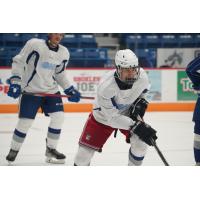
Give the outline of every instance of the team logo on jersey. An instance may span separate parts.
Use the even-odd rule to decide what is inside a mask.
[[[131,105],[127,104],[117,104],[119,110],[123,110],[129,107]]]
[[[41,67],[42,65],[42,68],[51,70],[56,68],[56,64],[51,63],[47,62],[42,62]]]
[[[87,133],[86,135],[86,139],[88,142],[91,138],[91,135]]]

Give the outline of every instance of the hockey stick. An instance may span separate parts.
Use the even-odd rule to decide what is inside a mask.
[[[154,147],[156,150],[159,156],[165,165],[165,166],[169,166],[169,165],[162,153],[158,147],[155,141],[151,138],[151,142]]]
[[[169,166],[169,165],[162,153],[157,145],[155,140],[152,138],[151,137],[151,142],[154,147],[156,150],[159,156],[165,165],[165,166]],[[138,117],[138,121],[139,120],[144,122],[144,120],[138,115],[137,119]]]
[[[52,97],[59,97],[68,98],[71,96],[67,95],[55,94],[41,93],[36,93],[26,92],[21,93],[24,94],[36,96]],[[93,100],[96,98],[92,97],[82,96],[79,98],[84,99],[88,99]]]

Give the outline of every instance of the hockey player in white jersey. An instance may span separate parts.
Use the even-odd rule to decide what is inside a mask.
[[[64,119],[64,113],[62,99],[59,97],[48,97],[33,95],[35,93],[39,93],[60,94],[58,86],[59,85],[64,89],[65,94],[70,96],[69,101],[76,102],[80,101],[80,94],[69,82],[66,76],[65,71],[70,56],[67,48],[59,44],[65,34],[58,33],[50,33],[46,41],[41,39],[32,39],[27,42],[19,54],[13,58],[12,69],[12,75],[9,80],[10,84],[8,96],[15,98],[19,97],[19,119],[12,138],[10,151],[6,158],[9,163],[15,161],[17,155],[23,143],[28,131],[32,124],[39,108],[41,107],[45,115],[50,117],[50,122],[47,133],[46,144],[46,161],[52,163],[65,163],[65,155],[56,150],[61,131],[61,129]]]
[[[128,165],[133,166],[141,165],[145,155],[148,145],[152,145],[152,139],[157,140],[156,131],[141,120],[145,113],[148,103],[145,96],[149,88],[149,81],[146,73],[138,64],[138,57],[129,49],[124,50],[120,50],[116,53],[115,62],[117,70],[109,72],[106,76],[102,78],[97,90],[97,94],[92,113],[89,116],[79,140],[79,148],[75,158],[74,165],[77,166],[85,166],[90,165],[90,163],[95,151],[102,151],[103,146],[112,133],[114,131],[118,130],[125,135],[127,141],[131,146],[129,152],[129,158]]]

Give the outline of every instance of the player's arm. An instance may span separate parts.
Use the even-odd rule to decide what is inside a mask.
[[[12,76],[17,76],[21,78],[23,74],[24,70],[24,68],[26,65],[27,60],[30,55],[33,51],[34,41],[34,39],[30,39],[32,40],[27,41],[25,45],[21,50],[19,54],[14,57],[13,56],[12,68],[12,72],[11,70]]]
[[[156,130],[151,127],[151,126],[140,120],[136,119],[132,120],[131,118],[124,115],[119,114],[117,108],[113,107],[113,105],[112,100],[105,98],[101,97],[101,102],[102,100],[101,106],[101,110],[97,112],[103,112],[105,117],[108,121],[111,127],[115,128],[129,130],[131,134],[135,134],[143,141],[150,146],[153,145],[152,141],[155,141],[157,138],[156,134]]]
[[[26,44],[22,49],[18,55],[17,55],[13,58],[11,74],[12,74],[10,78],[8,80],[9,85],[10,85],[7,95],[13,98],[17,98],[20,96],[21,92],[21,80],[24,70],[24,68],[26,65],[27,60],[32,51],[33,47],[33,40],[29,40]]]
[[[66,74],[66,70],[65,70],[67,66],[69,59],[69,53],[70,52],[66,51],[66,55],[65,58],[60,65],[56,66],[55,75],[55,79],[58,84],[63,88],[65,94],[69,96],[71,96],[67,99],[72,102],[78,102],[80,101],[80,97],[81,95],[77,89],[71,84],[70,83],[68,79]]]
[[[149,103],[145,98],[146,96],[147,90],[144,90],[143,92],[135,101],[131,106],[129,110],[129,117],[136,122],[135,123],[130,130],[131,134],[135,134],[138,135],[139,138],[147,144],[151,146],[152,144],[153,146],[153,140],[154,142],[157,138],[156,134],[156,130],[154,129],[148,124],[143,121],[143,117],[145,113]]]
[[[65,70],[67,66],[68,62],[68,60],[63,60],[61,64],[57,66],[56,67],[55,74],[55,78],[56,82],[63,88],[64,91],[67,87],[68,89],[71,85],[67,77],[66,70]]]
[[[102,91],[102,88],[99,88],[97,92],[97,97],[98,105],[100,106],[100,110],[96,112],[102,112],[102,113],[104,116],[106,121],[114,128],[129,130],[130,128],[134,123],[134,122],[131,118],[126,116],[119,113],[119,109],[116,103],[114,98],[115,94],[114,90],[113,90],[108,87],[108,88],[104,90],[104,88]]]
[[[186,72],[188,76],[192,82],[193,84],[193,88],[196,90],[200,90],[200,56],[199,56],[189,63],[186,69]]]
[[[141,80],[141,84],[142,84],[144,89],[143,90],[139,97],[133,102],[129,109],[128,114],[129,117],[134,120],[137,120],[138,115],[141,117],[139,118],[143,118],[148,106],[149,102],[147,100],[147,95],[150,88],[150,85],[149,80],[147,74],[144,70],[141,70],[141,77],[140,75]]]

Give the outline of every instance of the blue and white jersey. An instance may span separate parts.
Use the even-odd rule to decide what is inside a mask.
[[[193,88],[196,90],[200,90],[200,56],[199,56],[189,63],[186,69],[186,72],[188,76],[192,82],[193,84]]]
[[[124,89],[125,88],[120,88],[116,81],[115,75],[115,71],[112,71],[106,74],[102,79],[99,85],[97,90],[97,94],[93,109],[93,114],[95,119],[100,123],[116,128],[122,129],[129,130],[131,126],[135,123],[131,118],[127,116],[127,112],[131,105],[138,97],[142,97],[145,98],[145,94],[149,89],[150,85],[149,82],[148,77],[145,71],[141,68],[140,71],[140,75],[138,80],[134,82],[132,87]]]
[[[23,48],[20,53],[13,58],[12,69],[12,76],[17,76],[21,77],[21,82],[22,90],[28,92],[36,92],[55,93],[59,90],[58,88],[58,84],[64,89],[68,88],[70,85],[65,73],[65,69],[69,60],[69,53],[67,49],[63,45],[59,45],[57,49],[51,49],[46,41],[41,39],[35,39],[35,38],[28,41]]]

